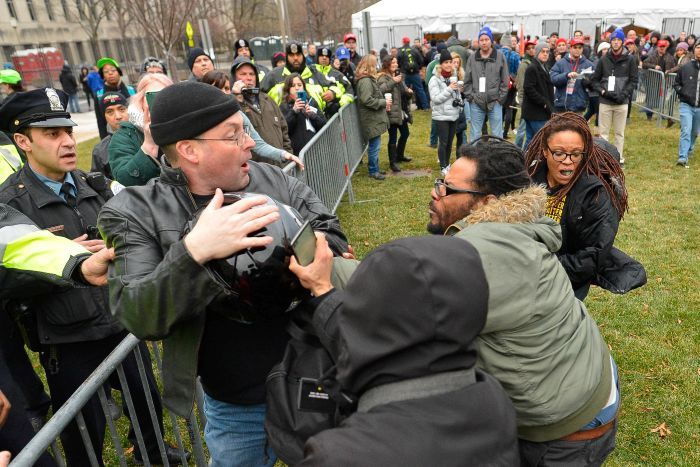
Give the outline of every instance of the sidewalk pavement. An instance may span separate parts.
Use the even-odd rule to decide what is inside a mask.
[[[83,142],[99,136],[99,133],[94,109],[92,106],[89,111],[86,99],[80,99],[80,113],[71,113],[71,119],[79,125],[74,128],[74,136],[77,143]]]

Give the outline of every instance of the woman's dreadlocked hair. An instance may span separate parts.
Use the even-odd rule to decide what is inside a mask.
[[[588,173],[599,178],[606,190],[613,205],[621,218],[628,209],[627,192],[625,186],[624,173],[615,158],[605,150],[594,143],[590,129],[585,119],[579,115],[572,112],[566,112],[561,114],[555,114],[534,137],[526,153],[526,165],[529,175],[533,176],[538,169],[540,163],[545,161],[544,155],[548,147],[548,139],[556,133],[564,131],[573,131],[579,133],[583,139],[585,156],[578,165],[570,182],[555,194],[555,203],[561,202],[580,178],[582,173]]]

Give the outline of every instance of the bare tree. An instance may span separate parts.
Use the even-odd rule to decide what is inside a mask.
[[[83,30],[87,33],[94,56],[98,59],[101,55],[99,45],[99,36],[98,32],[100,25],[108,13],[111,6],[110,0],[76,0],[74,6],[74,15]]]
[[[184,32],[184,27],[188,19],[192,19],[197,0],[123,0],[124,4],[129,11],[133,20],[146,35],[153,39],[161,49],[168,63],[168,68],[174,80],[177,80],[177,70],[172,50],[174,46],[181,38]]]
[[[212,7],[207,13],[209,17],[217,18],[220,25],[228,42],[228,47],[236,38],[249,38],[253,35],[262,31],[267,31],[272,30],[277,19],[277,9],[273,0],[214,0]]]

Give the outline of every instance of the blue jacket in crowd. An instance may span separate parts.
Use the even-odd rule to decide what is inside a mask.
[[[585,110],[588,104],[588,92],[582,87],[583,79],[576,79],[572,95],[567,93],[568,74],[573,71],[580,73],[587,68],[595,68],[592,62],[582,55],[577,62],[572,60],[571,56],[567,53],[564,57],[557,61],[552,67],[550,71],[550,77],[552,82],[555,87],[555,110],[559,111],[563,110],[579,112]]]

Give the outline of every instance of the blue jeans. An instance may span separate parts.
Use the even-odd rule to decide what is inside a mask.
[[[495,103],[493,109],[486,111],[482,110],[479,106],[473,103],[470,103],[471,130],[470,131],[470,141],[474,141],[480,137],[481,137],[481,131],[485,120],[488,115],[488,120],[490,128],[490,135],[499,137],[503,137],[503,114],[502,107],[499,103]]]
[[[526,120],[526,136],[525,149],[528,148],[531,141],[534,136],[547,122],[547,120]]]
[[[515,145],[522,149],[524,144],[526,133],[526,121],[521,116],[519,123],[515,140]]]
[[[425,91],[423,87],[423,82],[421,78],[419,72],[414,74],[405,74],[404,78],[406,86],[412,89],[416,97],[416,103],[418,109],[428,109],[429,107],[428,99],[426,96]]]
[[[438,142],[437,125],[435,120],[431,120],[430,136],[430,140],[429,142],[431,147],[433,146],[437,146]]]
[[[368,143],[368,171],[370,175],[377,174],[379,171],[379,163],[378,154],[380,149],[381,141],[381,136],[377,136],[370,139]]]
[[[68,100],[69,112],[76,113],[80,113],[79,98],[79,96],[77,92],[76,93],[68,96]]]
[[[698,134],[700,131],[700,107],[693,107],[686,103],[680,103],[680,120],[681,124],[679,148],[679,161],[687,162],[689,155],[693,152]]]
[[[252,405],[236,405],[216,400],[204,393],[204,410],[207,420],[204,436],[211,456],[211,467],[233,466],[250,467],[266,466],[271,467],[276,463],[276,456],[267,443],[264,423],[266,404]]]

